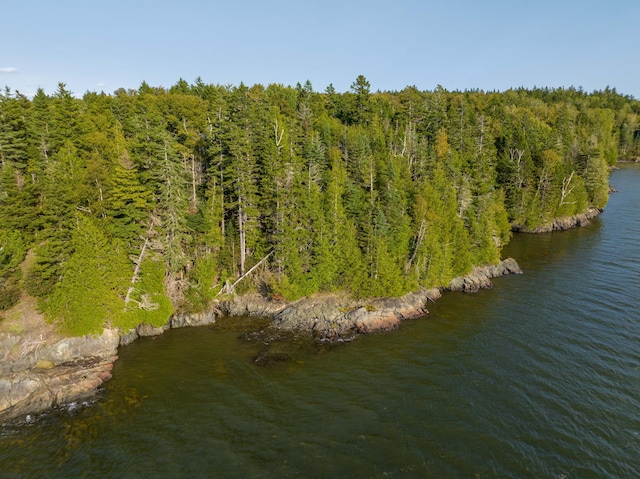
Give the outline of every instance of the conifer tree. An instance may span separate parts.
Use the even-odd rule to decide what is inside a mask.
[[[332,284],[332,289],[336,290],[345,289],[358,294],[365,283],[366,273],[362,252],[359,247],[356,227],[348,216],[344,203],[347,174],[342,162],[339,150],[330,149],[328,153],[331,166],[327,172],[327,187],[325,193],[327,231],[330,247],[329,251],[331,255],[319,255],[317,260],[327,272],[328,277],[335,275]]]
[[[17,169],[24,177],[27,164],[27,130],[26,119],[30,105],[27,99],[21,95],[12,95],[7,86],[7,88],[4,93],[0,93],[0,166],[10,165]]]
[[[162,227],[164,252],[168,270],[172,272],[177,272],[185,265],[188,260],[186,256],[185,245],[189,234],[186,216],[188,208],[187,180],[185,171],[174,148],[170,134],[164,133],[163,154],[157,166],[158,181],[157,204],[158,209],[157,214],[162,223]]]
[[[608,169],[618,157],[640,157],[639,102],[610,90],[588,94],[574,89],[449,92],[440,86],[428,93],[409,87],[400,92],[373,93],[365,76],[359,76],[347,93],[337,93],[331,85],[324,93],[315,93],[309,81],[293,88],[277,84],[232,87],[180,81],[168,90],[143,83],[137,90],[118,90],[112,95],[89,93],[78,99],[61,83],[50,97],[40,89],[31,100],[7,89],[0,97],[0,230],[19,233],[21,245],[33,247],[36,258],[23,284],[45,304],[61,300],[60,286],[86,293],[67,276],[67,268],[87,261],[88,253],[75,245],[80,215],[90,222],[79,229],[96,229],[104,247],[120,257],[125,250],[134,261],[123,266],[128,284],[120,314],[103,320],[127,329],[143,322],[162,324],[176,307],[191,311],[203,310],[216,294],[256,266],[273,291],[290,299],[320,291],[346,290],[358,296],[390,294],[399,295],[419,286],[440,286],[479,263],[498,261],[512,225],[530,228],[606,204]],[[5,291],[20,291],[18,268],[3,275]],[[252,288],[251,279],[243,279],[242,289]]]
[[[232,117],[233,122],[229,129],[229,147],[230,161],[224,174],[231,184],[232,196],[231,205],[235,212],[235,224],[238,237],[238,272],[240,276],[244,275],[248,268],[247,264],[254,252],[260,241],[259,220],[259,200],[257,184],[257,159],[253,150],[253,145],[260,143],[261,123],[252,124],[252,119],[258,119],[258,112],[252,102],[250,91],[242,84],[234,93],[233,104],[234,113]]]
[[[124,307],[123,296],[127,278],[128,267],[124,251],[115,243],[111,242],[90,218],[78,214],[72,236],[71,245],[73,252],[63,268],[61,280],[56,285],[45,310],[46,316],[49,320],[59,322],[65,332],[74,335],[95,334],[101,332],[104,325],[110,322],[116,322]]]
[[[10,308],[16,304],[20,298],[21,294],[20,286],[21,272],[19,266],[26,254],[27,250],[27,244],[19,231],[4,228],[0,228],[0,311]]]
[[[143,220],[147,217],[153,205],[153,196],[151,192],[141,185],[134,166],[124,158],[122,162],[117,163],[113,169],[112,186],[108,193],[107,204],[107,215],[109,219],[110,231],[116,237],[122,240],[129,246],[136,246],[144,228]]]

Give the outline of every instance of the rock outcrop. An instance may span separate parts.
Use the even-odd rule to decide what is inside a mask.
[[[566,230],[589,225],[590,221],[601,213],[604,210],[600,208],[591,208],[583,213],[569,217],[557,218],[550,222],[531,229],[521,225],[513,225],[511,229],[515,232],[532,233],[541,233]]]
[[[120,339],[118,331],[113,329],[105,329],[102,335],[66,338],[55,338],[54,342],[43,338],[38,342],[24,343],[22,339],[4,340],[1,344],[0,356],[4,357],[0,365],[0,422],[30,414],[36,414],[60,405],[80,400],[92,395],[98,387],[111,377],[113,364],[117,357],[117,350]]]
[[[311,332],[318,340],[337,340],[350,338],[357,334],[362,334],[396,329],[403,320],[414,318],[427,314],[426,304],[430,301],[434,301],[440,297],[440,291],[436,288],[410,293],[400,298],[377,298],[364,301],[351,298],[344,295],[319,296],[300,300],[287,306],[275,315],[270,327],[280,330],[303,332]]]
[[[456,278],[450,282],[449,286],[445,289],[451,291],[459,291],[471,293],[476,292],[481,289],[490,289],[493,285],[491,278],[512,274],[522,274],[522,270],[516,261],[512,257],[504,260],[497,265],[489,265],[473,267],[472,272],[465,276]]]
[[[125,333],[112,329],[105,329],[102,335],[66,338],[59,336],[40,319],[37,323],[44,328],[38,336],[32,329],[25,334],[0,333],[0,423],[29,414],[36,414],[57,406],[81,400],[91,395],[111,376],[118,346],[129,344],[141,336],[155,336],[171,328],[212,324],[221,316],[249,316],[271,318],[267,326],[244,335],[248,339],[269,343],[276,337],[288,338],[299,333],[310,334],[318,341],[345,341],[357,335],[396,329],[405,320],[422,316],[428,313],[427,304],[440,298],[442,290],[471,292],[492,286],[491,278],[507,274],[522,273],[514,259],[508,259],[495,266],[475,267],[469,275],[453,280],[447,288],[422,289],[399,298],[379,298],[359,300],[344,294],[319,295],[289,303],[266,298],[257,294],[249,294],[215,304],[213,309],[199,314],[176,314],[162,327],[143,325]],[[284,360],[287,353],[273,351],[268,347],[255,358],[256,364],[267,365]]]
[[[219,311],[228,316],[250,316],[273,317],[288,307],[288,303],[284,301],[278,301],[269,299],[256,293],[236,297],[232,300],[224,301],[219,304]]]
[[[222,312],[217,309],[211,309],[211,310],[199,313],[179,313],[172,316],[169,322],[170,328],[178,328],[194,326],[201,326],[213,324],[215,323],[217,317],[222,316]]]
[[[286,306],[274,315],[270,328],[287,331],[310,332],[319,340],[337,340],[350,338],[355,335],[396,329],[402,321],[426,315],[429,301],[435,301],[441,297],[441,289],[434,288],[416,291],[399,298],[379,298],[360,301],[343,295],[323,296],[306,298]],[[521,270],[514,258],[509,258],[496,265],[488,265],[474,268],[470,274],[453,280],[445,290],[471,292],[492,287],[491,278],[509,274],[522,274]]]

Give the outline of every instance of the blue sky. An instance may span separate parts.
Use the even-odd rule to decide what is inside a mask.
[[[40,87],[53,94],[59,81],[78,96],[89,90],[111,93],[119,88],[137,88],[143,80],[151,85],[169,87],[182,78],[192,83],[199,75],[205,83],[232,84],[278,83],[292,85],[310,80],[316,91],[323,91],[331,82],[338,92],[347,90],[360,73],[369,80],[372,90],[399,90],[410,84],[427,91],[435,88],[501,90],[519,86],[582,87],[587,91],[611,87],[640,99],[640,0],[577,1],[453,0],[321,1],[204,1],[192,0],[170,1],[16,0],[3,4],[0,34],[0,83],[30,96]]]

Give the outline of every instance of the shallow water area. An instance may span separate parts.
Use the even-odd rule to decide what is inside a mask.
[[[51,412],[33,423],[0,431],[0,478],[29,477],[405,477],[640,478],[640,165],[623,165],[609,180],[617,189],[604,213],[588,227],[566,232],[516,236],[504,253],[517,259],[525,274],[494,279],[495,288],[474,294],[449,293],[430,307],[431,316],[406,322],[399,331],[362,337],[347,344],[319,347],[305,340],[267,345],[286,356],[261,368],[253,361],[266,345],[241,338],[249,325],[229,318],[223,325],[169,331],[160,337],[144,338],[121,350],[113,376],[91,407]]]

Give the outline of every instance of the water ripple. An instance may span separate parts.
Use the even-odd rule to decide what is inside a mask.
[[[401,477],[640,478],[640,257],[637,246],[640,235],[640,167],[631,165],[611,179],[621,193],[612,196],[607,210],[587,228],[568,232],[516,237],[507,251],[526,271],[522,276],[495,279],[496,288],[473,295],[448,294],[432,307],[431,317],[405,323],[398,332],[360,338],[347,346],[295,351],[292,360],[266,369],[252,365],[256,346],[237,341],[237,334],[205,328],[169,332],[156,340],[140,341],[123,350],[101,402],[76,414],[54,414],[21,430],[4,430],[0,436],[0,478],[9,477],[351,477],[364,478]]]

